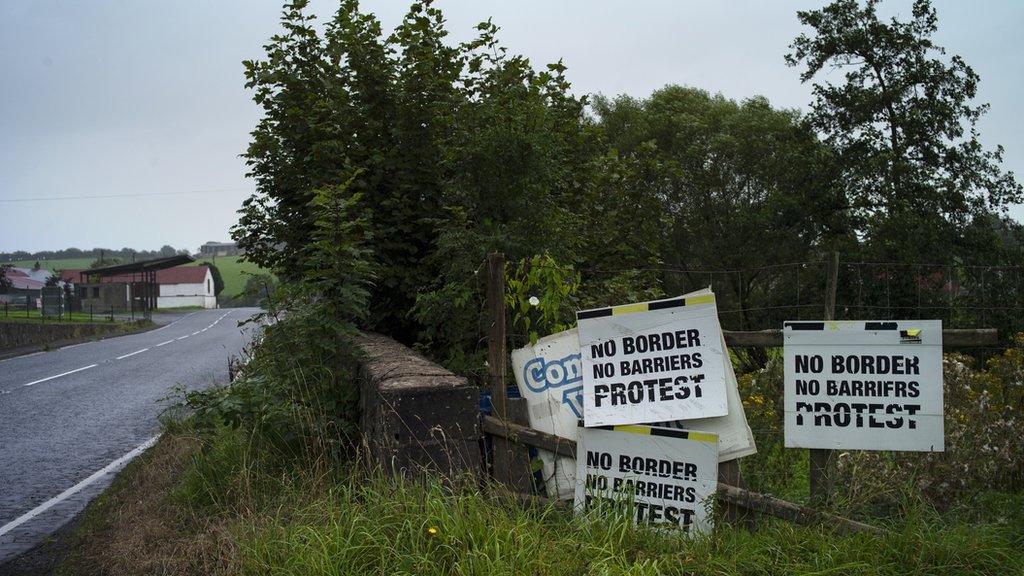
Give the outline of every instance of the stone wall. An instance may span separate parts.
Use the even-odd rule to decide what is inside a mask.
[[[427,468],[453,478],[466,474],[477,476],[481,471],[479,404],[479,390],[462,377],[457,376],[393,340],[377,334],[364,334],[358,339],[365,356],[360,365],[361,423],[366,451],[372,463],[393,474],[408,475]]]
[[[122,327],[118,324],[113,323],[103,324],[40,322],[0,322],[0,351],[4,350],[29,346],[40,346],[63,341],[100,336],[122,332]]]

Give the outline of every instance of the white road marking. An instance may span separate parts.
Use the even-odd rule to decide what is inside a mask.
[[[73,348],[87,344],[91,343],[93,342],[81,342],[83,343],[74,344],[62,347],[57,350],[64,350]]]
[[[173,338],[172,340],[169,340],[156,345],[156,347],[160,347],[170,343],[174,342]]]
[[[182,340],[188,337],[190,335],[186,335],[176,338],[176,340]]]
[[[192,335],[197,335],[202,331],[196,331],[191,334]]]
[[[179,319],[175,320],[168,324],[154,330],[151,332],[157,332],[164,329],[169,327],[189,317],[197,313],[198,312],[193,312],[186,315]]]
[[[121,360],[149,350],[149,348],[145,348],[128,354],[117,357],[116,360]]]
[[[31,386],[40,383],[58,378],[64,376],[86,370],[97,366],[97,364],[94,364],[87,366],[73,370],[60,374],[34,381],[23,385],[23,387]]]
[[[105,475],[123,465],[140,454],[155,443],[159,439],[159,435],[153,437],[75,485],[0,528],[0,538],[18,527],[38,516],[77,493]]]

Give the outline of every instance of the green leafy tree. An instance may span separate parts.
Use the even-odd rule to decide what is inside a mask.
[[[334,190],[331,202],[345,202],[344,212],[374,232],[364,245],[376,277],[368,286],[370,310],[362,324],[428,349],[439,358],[475,358],[460,365],[482,365],[479,316],[485,287],[475,273],[489,250],[502,250],[516,260],[549,250],[555,259],[571,264],[580,252],[578,215],[581,196],[589,187],[593,142],[583,116],[584,100],[571,96],[561,63],[536,71],[525,58],[510,56],[497,43],[494,24],[479,24],[477,38],[462,44],[449,44],[442,14],[430,1],[414,2],[394,33],[384,36],[377,18],[360,12],[356,1],[346,0],[318,34],[304,1],[286,4],[282,18],[283,31],[268,42],[264,59],[246,62],[247,84],[264,113],[245,155],[258,192],[244,203],[232,235],[247,252],[247,258],[274,271],[281,279],[329,288],[318,279],[323,264],[306,248],[323,230],[318,227],[325,191]]]
[[[8,271],[14,266],[10,264],[0,264],[0,293],[7,293],[12,286],[12,282],[7,276]]]
[[[266,59],[244,62],[247,88],[254,90],[254,101],[263,108],[263,117],[252,133],[252,139],[245,156],[250,175],[255,181],[258,192],[243,203],[238,224],[232,229],[232,236],[246,251],[248,259],[285,277],[300,276],[305,265],[299,255],[312,227],[312,218],[308,211],[313,189],[331,182],[337,175],[345,156],[334,145],[339,132],[331,128],[332,109],[328,93],[337,76],[337,66],[324,58],[322,43],[313,25],[314,17],[305,13],[308,1],[300,0],[285,4],[281,20],[283,32],[273,36],[265,47]],[[334,89],[344,91],[344,84]]]
[[[836,0],[822,9],[798,12],[799,21],[813,30],[796,38],[785,61],[792,66],[803,66],[802,81],[815,81],[810,121],[837,153],[851,211],[857,217],[873,258],[902,261],[948,261],[952,258],[985,257],[995,233],[988,229],[981,249],[968,243],[978,235],[965,233],[970,226],[986,228],[990,211],[1020,201],[1022,189],[1013,176],[1000,168],[1004,149],[987,150],[978,142],[977,122],[988,108],[974,103],[980,76],[959,56],[945,57],[945,50],[933,42],[938,16],[928,0],[915,0],[910,20],[881,20],[876,11],[878,0]],[[841,79],[835,82],[822,78],[824,70],[837,72]]]
[[[822,251],[844,243],[855,243],[844,217],[842,190],[837,186],[831,154],[794,110],[773,109],[765,98],[755,97],[739,103],[695,88],[669,86],[640,101],[629,97],[596,99],[594,108],[613,153],[600,206],[616,215],[605,228],[598,228],[594,244],[606,239],[611,257],[601,264],[615,269],[614,260],[633,254],[653,265],[680,271],[662,274],[666,291],[673,293],[704,287],[712,280],[723,308],[742,310],[739,319],[728,318],[736,328],[762,327],[765,319],[752,316],[751,308],[765,307],[770,292],[785,293],[784,278],[768,276],[771,264],[818,259]],[[729,270],[745,272],[710,276],[702,270]],[[627,251],[620,257],[615,250]]]
[[[311,263],[301,283],[302,291],[321,299],[329,317],[365,321],[370,311],[370,287],[374,271],[368,246],[371,238],[359,193],[350,193],[350,186],[359,174],[357,170],[342,184],[315,189],[310,205],[314,226],[310,240],[304,248],[305,255]]]
[[[271,310],[275,307],[273,303],[273,295],[277,290],[278,286],[276,281],[272,275],[261,273],[248,276],[241,295],[230,303],[233,305],[240,306],[258,306],[266,310]]]

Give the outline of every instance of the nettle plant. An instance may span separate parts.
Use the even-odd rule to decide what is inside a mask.
[[[544,253],[506,265],[506,304],[511,312],[511,333],[515,339],[527,338],[531,345],[535,344],[541,334],[545,335],[567,330],[574,324],[577,295],[581,281],[580,275],[571,266],[559,264],[551,255]]]

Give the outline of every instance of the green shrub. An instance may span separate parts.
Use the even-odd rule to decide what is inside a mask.
[[[944,359],[945,451],[932,453],[869,451],[844,451],[837,455],[837,490],[846,511],[876,514],[905,507],[920,495],[928,505],[941,509],[969,506],[987,491],[1020,492],[1024,487],[1024,427],[1021,409],[1024,404],[1024,338],[1023,334],[1017,338],[1017,345],[978,368],[968,356],[949,354]],[[740,390],[748,420],[757,440],[758,454],[742,460],[742,469],[750,488],[800,501],[808,495],[807,450],[785,449],[783,423],[783,379],[781,358],[775,353],[763,369],[739,376]]]
[[[300,456],[314,459],[343,456],[349,453],[358,433],[358,388],[356,384],[356,351],[352,343],[350,330],[336,323],[319,304],[300,305],[293,303],[284,319],[262,328],[262,335],[249,351],[250,356],[239,377],[226,386],[188,392],[184,398],[185,408],[192,412],[196,428],[202,431],[215,431],[222,425],[250,432],[259,446],[285,456]]]
[[[1024,334],[1016,339],[1018,345],[989,360],[983,370],[974,368],[972,358],[960,355],[947,355],[944,360],[945,448],[944,452],[843,452],[838,455],[838,468],[849,498],[858,501],[893,504],[903,497],[901,492],[919,493],[932,505],[943,509],[968,505],[987,491],[1021,492],[1024,488],[1024,421],[1021,415],[1024,393],[1020,375],[1024,364]]]

